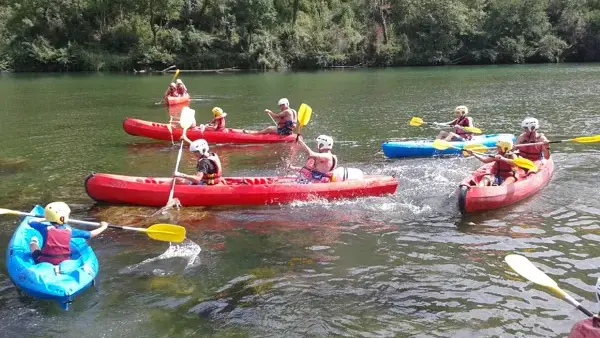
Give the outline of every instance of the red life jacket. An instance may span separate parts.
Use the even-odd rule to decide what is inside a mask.
[[[496,161],[495,163],[493,172],[498,176],[505,178],[514,176],[515,174],[515,169],[509,164],[503,161]]]
[[[301,176],[305,179],[315,182],[319,182],[326,183],[331,182],[333,175],[333,171],[337,166],[337,157],[334,155],[332,155],[333,160],[333,164],[329,172],[323,173],[315,169],[315,162],[316,162],[314,158],[309,158],[306,163],[304,167],[301,168],[299,172]]]
[[[280,117],[279,120],[278,127],[281,128],[288,128],[292,130],[296,128],[297,124],[297,112],[293,109],[288,108],[288,109],[284,110],[286,111],[288,110],[292,112],[292,120],[287,120],[283,117]]]
[[[204,174],[202,178],[202,182],[207,185],[215,185],[220,183],[223,181],[222,176],[222,168],[220,160],[218,156],[214,153],[210,153],[210,155],[199,160],[200,161],[204,159],[206,159],[210,161],[216,166],[217,170],[217,172],[212,174]]]
[[[177,92],[177,90],[172,87],[169,87],[167,94],[167,96],[175,97],[179,96]]]
[[[572,328],[568,337],[569,338],[600,338],[600,320],[595,317],[591,317],[593,318],[588,318],[580,321],[575,324]]]
[[[211,123],[215,126],[215,130],[221,130],[225,128],[225,118],[223,117],[217,117],[219,118],[214,118]]]
[[[179,96],[182,96],[187,93],[187,88],[183,85],[179,85],[176,87],[176,91]]]
[[[70,260],[71,256],[70,244],[71,238],[71,229],[68,227],[60,229],[54,226],[47,226],[47,238],[41,250],[41,254],[38,259],[39,262],[46,262],[57,265],[66,260]]]
[[[471,125],[467,116],[462,116],[459,118],[454,120],[450,125],[455,126],[469,127]],[[465,132],[464,129],[460,128],[456,128],[455,133],[465,139],[468,140],[472,139],[472,134]]]
[[[531,146],[523,146],[519,147],[519,154],[523,157],[528,159],[532,161],[537,161],[541,159],[543,155],[542,152],[542,146],[540,145],[533,145]],[[536,137],[533,141],[529,140],[527,140],[522,144],[532,143],[536,143],[540,141],[537,141],[537,140],[539,136],[536,132]]]

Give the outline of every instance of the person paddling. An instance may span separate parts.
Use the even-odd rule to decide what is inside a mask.
[[[333,171],[337,166],[337,157],[332,154],[333,140],[330,136],[323,135],[317,136],[317,152],[311,150],[309,146],[305,144],[301,135],[298,135],[298,142],[308,156],[308,158],[304,167],[297,167],[289,164],[288,169],[297,170],[299,174],[299,181],[303,183],[325,183],[333,181]]]
[[[199,139],[195,141],[191,142],[187,136],[183,134],[182,139],[190,144],[189,151],[197,155],[196,174],[194,175],[189,175],[178,172],[174,172],[174,176],[185,180],[191,182],[192,185],[214,185],[222,183],[225,183],[222,177],[222,166],[219,158],[216,153],[209,152],[209,147],[207,142],[203,139]]]
[[[44,262],[55,265],[55,272],[59,274],[58,264],[66,260],[71,259],[71,252],[70,243],[72,238],[78,238],[89,239],[97,236],[108,228],[107,222],[100,222],[100,227],[92,231],[81,230],[73,228],[67,225],[71,211],[68,205],[63,202],[52,202],[47,205],[44,210],[44,218],[32,218],[28,223],[32,228],[36,230],[41,234],[43,244],[40,249],[38,236],[32,236],[29,244],[33,259],[38,264]]]
[[[176,84],[172,82],[169,86],[166,93],[165,97],[178,97],[179,95],[177,91],[177,89]]]
[[[176,91],[178,95],[179,96],[183,96],[189,93],[186,87],[181,79],[177,79],[176,82]]]
[[[225,128],[225,118],[227,115],[222,109],[218,107],[214,107],[212,110],[213,115],[213,119],[210,123],[205,126],[208,128],[210,128],[216,131],[223,131]]]
[[[497,149],[497,153],[494,157],[490,157],[478,154],[469,149],[464,149],[464,151],[472,155],[483,163],[488,163],[495,162],[488,173],[483,176],[479,183],[479,186],[493,186],[491,185],[503,186],[514,183],[518,180],[519,172],[520,169],[510,160],[518,157],[514,154],[509,152],[513,147],[513,143],[512,140],[501,140],[503,139],[497,141],[496,145]]]
[[[260,131],[250,131],[244,130],[244,133],[257,134],[276,134],[280,135],[285,136],[291,135],[296,127],[298,122],[298,114],[294,109],[290,108],[290,104],[288,98],[281,98],[278,102],[280,109],[280,113],[275,113],[268,109],[265,110],[265,113],[269,114],[272,118],[278,119],[277,126],[270,126]]]
[[[472,139],[472,134],[466,131],[461,127],[473,127],[473,122],[472,118],[467,116],[468,114],[468,108],[463,105],[455,107],[455,119],[451,121],[446,123],[441,123],[444,125],[455,126],[455,132],[441,131],[437,137],[437,139],[442,139],[446,141],[466,141]]]
[[[538,133],[539,126],[539,122],[536,118],[528,117],[522,121],[521,125],[524,131],[523,133],[519,135],[515,143],[516,147],[519,151],[519,155],[532,161],[538,161],[542,159],[550,159],[550,148],[549,141],[543,133]],[[531,145],[525,145],[531,143],[541,143],[543,144]]]

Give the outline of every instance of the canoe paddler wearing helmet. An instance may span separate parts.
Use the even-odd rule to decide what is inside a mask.
[[[183,96],[189,92],[181,79],[177,79],[175,85],[176,83],[176,89],[178,96]]]
[[[72,238],[78,238],[89,239],[98,235],[108,228],[107,222],[100,222],[101,226],[93,231],[88,231],[72,228],[67,224],[69,220],[71,210],[67,204],[63,202],[52,202],[47,205],[44,210],[44,218],[32,218],[28,224],[41,235],[43,244],[41,249],[39,245],[40,242],[38,236],[32,236],[29,246],[34,260],[36,264],[44,262],[57,265],[66,260],[71,259],[71,252],[70,243]]]
[[[538,119],[529,116],[522,121],[521,126],[523,129],[523,133],[519,135],[514,145],[520,145],[532,143],[543,143],[529,146],[518,146],[519,155],[532,161],[538,161],[543,158],[548,159],[550,158],[550,148],[549,141],[544,134],[538,132],[539,126],[540,128]]]
[[[225,124],[225,119],[227,115],[223,110],[223,109],[219,107],[215,107],[212,109],[213,119],[206,127],[214,129],[216,131],[223,131],[225,128],[226,122]]]
[[[260,131],[244,131],[244,133],[259,134],[277,134],[282,136],[286,136],[291,135],[294,131],[297,125],[298,121],[298,114],[294,109],[290,108],[290,104],[288,98],[282,98],[278,101],[278,105],[280,109],[280,113],[275,113],[268,109],[265,109],[265,112],[277,121],[277,126],[270,126]]]
[[[476,153],[469,149],[463,150],[471,154],[482,162],[487,163],[495,162],[488,172],[481,180],[479,184],[481,186],[490,186],[494,185],[501,186],[507,185],[516,182],[522,173],[520,169],[512,162],[509,161],[518,157],[514,153],[510,152],[513,147],[513,143],[511,139],[507,138],[501,138],[496,143],[497,154],[492,157]]]
[[[466,141],[472,139],[472,134],[464,130],[462,127],[473,127],[473,122],[472,118],[468,116],[469,112],[467,106],[461,105],[455,108],[455,119],[451,121],[443,124],[451,126],[455,126],[455,132],[441,131],[437,137],[437,139],[442,139],[446,141]]]
[[[298,143],[302,148],[308,157],[304,167],[296,167],[290,164],[287,166],[293,170],[297,170],[299,175],[299,182],[304,183],[326,183],[334,181],[333,171],[336,169],[338,161],[336,156],[332,154],[333,142],[333,138],[326,135],[321,135],[316,138],[317,146],[317,151],[313,151],[303,140],[302,136],[298,135]]]
[[[209,151],[209,146],[205,139],[199,139],[190,143],[189,150],[197,156],[196,173],[195,175],[189,175],[178,172],[174,172],[174,176],[185,180],[193,185],[215,185],[224,183],[222,176],[222,167],[221,162],[217,154]],[[187,138],[181,138],[185,141],[189,141]]]

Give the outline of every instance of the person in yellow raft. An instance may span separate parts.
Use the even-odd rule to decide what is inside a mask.
[[[472,139],[472,134],[464,130],[463,127],[473,127],[473,119],[468,116],[468,108],[463,105],[455,107],[455,119],[449,122],[445,123],[441,123],[440,125],[444,125],[455,126],[455,132],[445,131],[441,131],[437,137],[437,139],[441,139],[447,141],[467,141]]]
[[[512,160],[513,159],[517,158],[517,155],[509,151],[513,148],[513,142],[509,139],[501,139],[496,142],[497,154],[492,157],[478,154],[469,149],[464,149],[464,151],[472,155],[483,163],[488,163],[495,162],[488,173],[484,175],[479,184],[479,186],[504,186],[516,182],[521,173],[520,170]]]
[[[286,136],[291,135],[294,131],[298,123],[298,114],[294,109],[290,108],[290,104],[288,98],[281,98],[278,102],[280,109],[280,113],[275,113],[268,109],[264,111],[273,118],[278,119],[277,126],[270,126],[260,131],[250,131],[244,130],[244,133],[251,134],[277,134],[282,136]]]
[[[297,140],[308,157],[307,161],[304,167],[296,167],[290,164],[288,166],[289,169],[298,171],[300,177],[299,181],[303,183],[327,183],[335,180],[333,173],[338,161],[336,156],[332,154],[333,140],[330,136],[323,135],[317,136],[317,152],[311,150],[309,146],[305,144],[301,135],[299,135]]]

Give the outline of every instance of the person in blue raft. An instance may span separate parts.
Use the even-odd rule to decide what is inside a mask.
[[[71,210],[67,204],[63,202],[52,202],[47,205],[44,210],[44,218],[32,218],[28,224],[40,233],[43,239],[43,245],[40,249],[39,240],[36,236],[32,237],[29,244],[32,256],[36,264],[46,262],[55,265],[55,272],[59,274],[58,264],[66,260],[71,259],[71,254],[70,243],[72,238],[80,238],[89,239],[97,236],[108,228],[107,222],[100,222],[101,226],[93,231],[89,231],[72,228],[66,224],[68,222]]]

